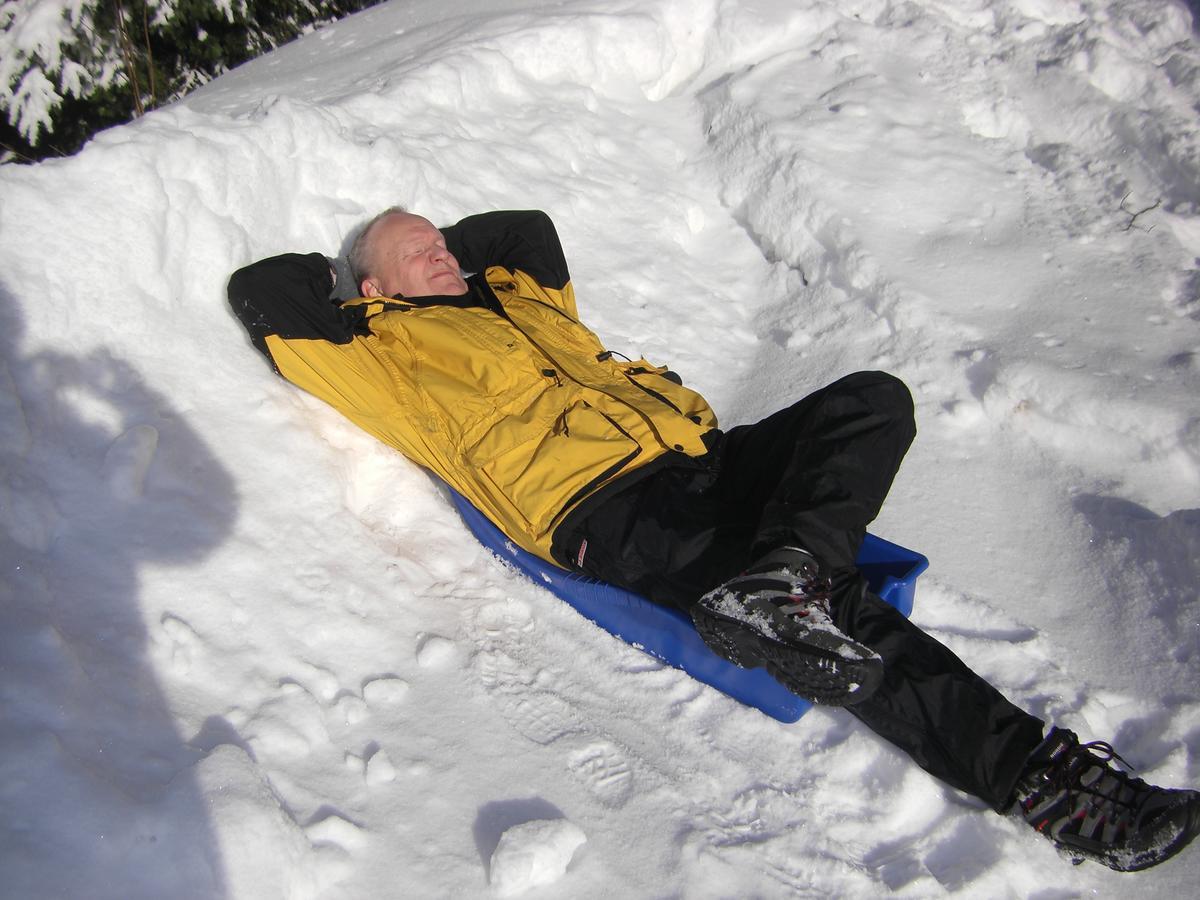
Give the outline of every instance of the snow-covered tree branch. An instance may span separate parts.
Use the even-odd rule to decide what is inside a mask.
[[[317,26],[374,4],[375,0],[115,0],[1,0],[0,11],[0,140],[4,161],[71,154],[97,130],[127,120],[180,97],[224,71]]]

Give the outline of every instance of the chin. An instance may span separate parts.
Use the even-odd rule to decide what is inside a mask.
[[[448,279],[439,279],[435,284],[432,292],[455,296],[465,294],[468,290],[468,286],[464,280],[456,279],[452,282]],[[441,286],[440,281],[446,281],[447,284]]]

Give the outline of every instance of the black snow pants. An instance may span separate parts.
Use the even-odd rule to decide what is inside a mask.
[[[701,467],[668,466],[604,498],[562,534],[561,555],[592,576],[628,588],[656,602],[687,609],[705,592],[745,570],[753,561],[778,546],[793,545],[807,549],[830,567],[834,583],[832,610],[836,623],[846,634],[880,654],[886,667],[882,685],[872,697],[847,709],[863,723],[906,752],[927,772],[1001,810],[1006,804],[1027,758],[1042,738],[1044,722],[1014,706],[954,654],[869,591],[853,563],[869,523],[876,517],[915,433],[912,398],[904,383],[883,372],[860,372],[844,378],[760,422],[721,432]]]

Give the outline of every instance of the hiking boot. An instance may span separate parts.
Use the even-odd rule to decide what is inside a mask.
[[[1200,792],[1155,787],[1114,768],[1112,760],[1129,766],[1105,741],[1081,744],[1071,731],[1054,728],[1032,755],[1015,790],[1010,812],[1019,814],[1077,864],[1088,858],[1119,871],[1136,871],[1159,864],[1182,850],[1200,831]]]
[[[861,702],[871,695],[882,680],[882,660],[876,653],[849,638],[832,623],[829,606],[831,583],[813,556],[800,548],[785,547],[768,554],[743,574],[728,581],[703,596],[691,611],[699,634],[716,654],[743,668],[763,667],[792,692],[815,703],[840,706]]]

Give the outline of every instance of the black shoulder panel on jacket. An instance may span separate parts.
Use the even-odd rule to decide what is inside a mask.
[[[455,255],[464,272],[480,272],[493,265],[525,271],[545,287],[560,290],[569,282],[570,278],[564,254],[555,228],[549,216],[540,211],[497,211],[470,216],[453,225],[442,229],[449,250]]]
[[[271,359],[264,341],[272,333],[286,339],[321,339],[340,344],[349,343],[354,334],[365,330],[362,307],[343,308],[329,297],[333,284],[328,261],[321,253],[305,254],[285,254],[260,261],[238,270],[231,276],[228,287],[228,298],[233,311],[248,332],[255,347]]]

